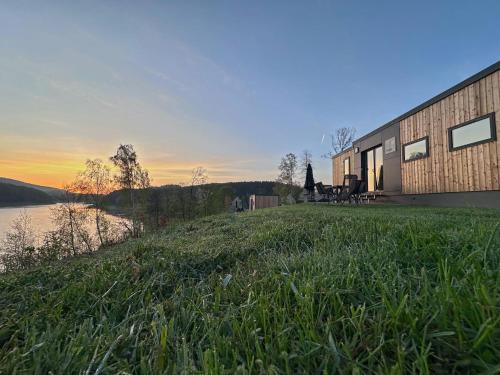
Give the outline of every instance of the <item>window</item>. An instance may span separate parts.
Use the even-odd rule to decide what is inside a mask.
[[[385,141],[385,154],[389,154],[396,151],[396,139],[395,137],[391,137]]]
[[[350,174],[350,159],[349,157],[345,159],[344,160],[344,175],[346,175]]]
[[[429,155],[428,144],[428,137],[425,137],[410,143],[403,145],[403,161],[407,162],[408,161],[424,158]]]
[[[489,114],[453,127],[448,129],[449,147],[450,151],[451,151],[491,141],[496,139],[495,117],[493,112]]]

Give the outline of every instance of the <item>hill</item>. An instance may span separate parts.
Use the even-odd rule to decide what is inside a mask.
[[[213,191],[226,189],[233,192],[233,197],[240,197],[244,204],[246,208],[247,206],[250,195],[254,194],[267,195],[271,195],[275,194],[275,186],[280,183],[272,181],[251,181],[247,182],[238,182],[216,183],[211,183],[200,186]]]
[[[271,181],[251,181],[249,182],[238,182],[216,183],[197,185],[195,189],[205,189],[213,193],[219,191],[223,192],[233,198],[238,196],[247,204],[250,195],[255,194],[271,195],[274,194],[274,188],[279,183]],[[106,203],[112,205],[119,205],[128,199],[125,192],[122,190],[115,190],[106,197]],[[166,185],[162,186],[148,188],[151,190],[161,191],[173,195],[180,189],[189,191],[190,187],[189,186],[171,185]]]
[[[171,220],[198,217],[228,212],[230,203],[236,196],[242,199],[244,208],[248,207],[249,195],[254,194],[262,194],[269,195],[274,194],[276,188],[284,185],[275,182],[267,181],[255,181],[253,182],[239,182],[215,183],[196,185],[192,192],[190,186],[168,185],[153,187],[138,191],[137,198],[143,211],[154,212],[159,216]],[[110,211],[119,206],[120,212],[126,212],[129,202],[129,193],[125,190],[116,190],[107,195],[103,201]],[[194,195],[194,201],[193,205],[191,200]]]
[[[18,186],[10,184],[0,182],[0,205],[42,204],[47,204],[54,203],[54,198],[42,191],[32,188],[24,186]]]
[[[94,255],[43,267],[31,271],[0,276],[0,373],[62,373],[69,374],[101,372],[110,373],[357,373],[495,373],[500,359],[500,287],[500,244],[499,211],[389,206],[340,206],[304,204],[233,215],[218,215],[175,226],[166,231],[121,244]]]
[[[3,177],[0,177],[0,183],[9,184],[11,185],[25,187],[37,190],[49,195],[54,198],[58,199],[62,197],[64,194],[64,190],[56,188],[38,185],[28,183],[17,180],[12,179]]]

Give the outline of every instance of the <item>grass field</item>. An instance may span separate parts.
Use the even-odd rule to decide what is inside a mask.
[[[70,374],[75,373],[212,373],[401,373],[500,372],[500,211],[486,210],[377,206],[346,207],[298,205],[243,214],[208,217],[108,249],[96,255],[22,273],[0,276],[0,373]]]

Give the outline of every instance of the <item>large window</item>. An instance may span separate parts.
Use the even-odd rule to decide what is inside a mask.
[[[495,117],[493,112],[490,114],[486,115],[453,127],[449,129],[449,149],[451,151],[491,141],[496,139]]]
[[[403,161],[407,162],[408,161],[424,158],[429,155],[428,144],[428,137],[425,137],[410,143],[403,145]]]
[[[345,159],[344,160],[344,175],[349,175],[350,173],[350,159],[349,157]]]

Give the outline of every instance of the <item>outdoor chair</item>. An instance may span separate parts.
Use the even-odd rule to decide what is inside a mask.
[[[353,201],[354,201],[354,203],[358,204],[362,202],[361,198],[361,194],[364,190],[365,184],[365,182],[360,180],[356,180],[354,189],[352,193],[350,202]]]
[[[361,185],[361,181],[357,179],[357,175],[344,175],[344,181],[342,190],[341,190],[337,201],[342,203],[347,202],[351,203],[354,200],[356,203],[358,201],[357,197],[359,196],[360,187]]]
[[[315,184],[316,188],[317,191],[320,196],[320,202],[329,202],[333,200],[334,198],[334,192],[332,187],[326,187],[321,183],[323,182],[319,182]]]
[[[363,180],[362,185],[360,188],[359,199],[361,202],[365,201],[366,203],[370,203],[371,199],[372,201],[376,200],[377,196],[380,195],[379,193],[371,191],[370,192],[366,191],[366,182],[364,181]]]
[[[366,188],[366,182],[362,180],[359,186],[358,190],[356,194],[356,198],[358,203],[362,203],[363,201],[363,195],[365,194]]]

